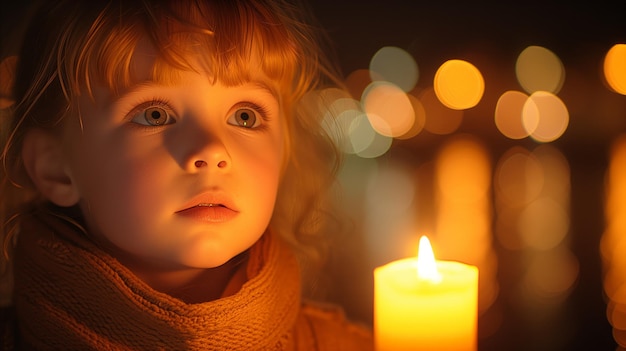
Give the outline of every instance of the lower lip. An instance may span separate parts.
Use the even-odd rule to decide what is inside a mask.
[[[237,216],[238,212],[228,208],[219,206],[215,206],[211,207],[207,206],[197,206],[177,212],[177,214],[181,215],[188,218],[203,222],[207,222],[216,223],[225,222],[230,220]]]

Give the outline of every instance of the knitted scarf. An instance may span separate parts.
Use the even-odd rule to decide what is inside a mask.
[[[277,238],[267,234],[251,248],[247,271],[248,280],[236,294],[207,303],[189,304],[152,289],[111,256],[102,250],[72,225],[42,210],[34,212],[22,221],[22,226],[15,253],[15,301],[21,342],[23,346],[40,350],[57,349],[74,350],[281,350],[293,347],[292,331],[300,310],[300,280],[296,260],[289,248]]]

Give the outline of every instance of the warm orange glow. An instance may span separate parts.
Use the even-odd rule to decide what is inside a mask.
[[[356,99],[360,99],[365,89],[372,81],[371,75],[369,70],[365,69],[359,69],[354,71],[349,74],[344,82],[352,98]]]
[[[607,82],[611,89],[620,94],[626,95],[626,44],[616,44],[606,54],[604,62],[604,74]]]
[[[613,144],[610,156],[610,164],[607,172],[605,213],[606,217],[606,228],[601,240],[601,253],[604,271],[604,290],[609,301],[607,308],[607,317],[613,328],[613,334],[616,341],[621,347],[626,347],[626,235],[626,217],[622,214],[626,213],[626,135],[622,135]]]
[[[408,94],[408,97],[412,105],[414,111],[415,117],[414,122],[409,130],[405,133],[395,138],[403,140],[412,138],[418,135],[424,128],[426,121],[426,112],[422,103],[419,99],[412,95]]]
[[[410,130],[415,120],[415,113],[412,105],[406,93],[396,86],[390,83],[378,81],[369,85],[364,92],[361,100],[364,111],[367,115],[373,128],[380,134],[384,136],[391,137],[401,136]]]
[[[530,203],[522,210],[518,219],[518,226],[520,235],[523,242],[529,247],[541,250],[546,250],[554,248],[565,238],[569,231],[569,216],[563,205],[548,197],[542,197]]]
[[[538,91],[546,91],[556,94],[560,91],[565,79],[565,72],[564,67],[560,59],[551,51],[543,47],[537,46],[529,46],[520,53],[516,62],[515,71],[519,82],[522,87],[527,93],[531,94]]]
[[[449,60],[440,66],[435,75],[434,82],[434,90],[440,102],[449,108],[459,110],[468,109],[476,106],[483,96],[485,85],[484,80],[479,70],[469,62],[461,60]]]
[[[528,300],[543,299],[547,301],[557,301],[562,300],[567,296],[566,293],[572,289],[578,277],[579,265],[577,258],[568,250],[564,248],[555,250],[543,251],[538,251],[532,255],[527,268],[523,283],[522,292]]]
[[[544,174],[541,165],[536,157],[525,149],[520,147],[514,147],[505,153],[496,168],[495,189],[498,199],[507,206],[519,206],[526,205],[538,197],[544,185]]]
[[[502,245],[513,250],[532,249],[545,251],[555,249],[564,243],[569,232],[570,220],[569,208],[570,204],[570,171],[568,161],[560,151],[549,145],[540,145],[532,153],[520,147],[512,148],[502,157],[496,168],[494,184],[497,204],[496,236]]]
[[[554,94],[544,91],[539,91],[532,94],[527,101],[523,110],[523,123],[532,138],[540,142],[550,142],[560,138],[567,128],[569,123],[569,113],[564,103]]]
[[[491,166],[486,147],[475,138],[467,135],[461,135],[451,139],[438,153],[435,164],[435,186],[436,220],[434,230],[437,234],[438,252],[439,257],[451,257],[478,266],[481,273],[479,311],[485,311],[497,297],[498,285],[496,278],[497,262],[492,246],[491,217],[491,201],[488,195],[491,183]]]
[[[476,351],[477,329],[478,269],[474,266],[452,261],[434,261],[442,279],[437,283],[433,283],[429,280],[419,278],[416,274],[417,258],[408,258],[389,263],[374,270],[375,287],[374,314],[375,349],[379,351],[437,350],[442,351]]]
[[[426,112],[426,117],[424,129],[433,134],[444,135],[450,134],[457,130],[461,124],[463,115],[463,110],[454,110],[447,107],[440,102],[433,89],[427,89],[419,94],[418,98],[421,102]]]
[[[419,279],[425,280],[433,283],[437,283],[441,282],[441,276],[438,272],[434,255],[430,242],[426,236],[421,236],[419,244],[419,249],[417,257],[417,275]]]
[[[487,156],[485,147],[474,138],[467,136],[460,136],[453,139],[443,147],[439,154],[436,165],[438,188],[440,192],[448,198],[456,202],[470,203],[480,201],[486,197],[491,182],[490,171],[490,163]]]
[[[524,126],[522,117],[524,105],[528,99],[528,95],[518,91],[507,91],[501,95],[497,103],[495,113],[495,123],[499,131],[505,136],[511,139],[521,139],[529,136],[529,133]]]

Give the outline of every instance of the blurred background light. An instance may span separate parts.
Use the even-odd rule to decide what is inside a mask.
[[[606,81],[611,89],[619,94],[626,95],[626,44],[616,44],[610,48],[605,57],[604,62],[604,74]]]
[[[534,140],[541,142],[550,142],[555,140],[562,136],[566,129],[569,123],[569,113],[563,101],[553,94],[545,91],[536,91],[530,95],[523,108],[523,123],[526,130]]]
[[[626,233],[623,208],[606,205],[606,224],[601,207],[604,194],[599,194],[608,160],[608,144],[626,128],[624,87],[624,26],[626,3],[576,4],[543,3],[536,6],[512,6],[508,3],[434,3],[427,7],[397,2],[367,2],[355,7],[327,0],[324,15],[333,19],[325,23],[339,42],[337,48],[344,70],[350,73],[345,82],[358,112],[346,113],[346,136],[353,154],[344,155],[360,171],[364,164],[376,164],[375,176],[353,180],[349,187],[361,186],[353,208],[367,208],[356,215],[356,225],[366,226],[368,254],[356,259],[353,268],[367,262],[381,264],[402,257],[414,256],[420,234],[428,235],[436,251],[450,259],[472,261],[481,268],[479,340],[480,350],[499,350],[513,347],[522,350],[616,349],[612,339],[625,343],[623,304],[626,300],[626,239],[614,233]],[[409,175],[413,197],[407,213],[401,214],[406,198],[392,199],[395,190],[378,182],[403,182],[401,178],[382,174],[391,168]],[[364,92],[377,86],[390,87],[378,92],[381,97],[392,92],[399,103],[380,104],[368,101]],[[395,107],[411,105],[414,122],[402,125]],[[391,203],[378,212],[387,212],[388,220],[377,219],[374,196]],[[599,275],[601,262],[598,246],[603,229],[602,260],[605,264],[604,276]],[[371,301],[365,301],[358,311],[371,318]],[[345,299],[352,301],[364,293],[355,289]],[[624,194],[609,196],[609,181],[606,198],[626,198]],[[401,131],[392,132],[392,125],[402,126]],[[363,269],[367,278],[371,275],[368,267]],[[359,243],[356,236],[347,246]],[[353,16],[365,11],[371,16]],[[614,181],[610,193],[616,193]],[[377,192],[389,191],[389,196]]]
[[[486,148],[480,141],[470,135],[456,135],[446,142],[438,153],[435,161],[434,178],[436,185],[435,199],[436,209],[436,227],[433,239],[433,247],[437,247],[438,257],[457,260],[478,266],[481,276],[479,283],[479,312],[485,312],[497,297],[498,285],[496,278],[497,262],[492,245],[491,217],[492,207],[490,192],[491,178],[491,165]]]
[[[426,112],[424,107],[421,101],[417,98],[411,94],[407,94],[407,98],[408,97],[413,109],[414,113],[414,121],[410,129],[405,133],[396,137],[396,138],[401,140],[410,139],[418,135],[424,128],[426,120]]]
[[[425,120],[424,129],[433,134],[442,135],[450,134],[456,131],[462,123],[463,111],[451,109],[442,104],[431,87],[426,89],[421,91],[418,97],[424,107],[426,119]]]
[[[355,153],[362,158],[376,158],[381,156],[385,154],[390,148],[392,144],[393,138],[382,135],[378,133],[374,133],[372,142],[364,149]],[[369,118],[365,118],[363,119],[359,119],[359,125],[363,128],[368,128],[369,122]]]
[[[524,291],[528,299],[539,300],[546,300],[541,303],[559,303],[563,301],[567,292],[571,290],[578,276],[579,264],[577,259],[567,248],[557,248],[559,249],[535,253],[532,257],[524,278]]]
[[[558,94],[562,87],[565,79],[565,72],[564,67],[560,59],[550,50],[540,46],[529,46],[520,53],[517,59],[515,67],[515,71],[518,81],[521,86],[527,93],[531,94],[538,91],[546,91],[554,94]]]
[[[479,70],[469,62],[462,60],[453,59],[447,61],[440,66],[435,75],[433,86],[436,94],[441,103],[449,108],[457,110],[469,109],[477,105],[483,96],[485,85],[483,77]]]
[[[415,121],[415,113],[413,106],[406,93],[394,84],[382,81],[375,81],[368,86],[363,93],[361,100],[363,110],[367,115],[373,128],[382,135],[389,137],[395,137],[403,135],[410,131]]]
[[[604,290],[608,300],[607,309],[607,317],[613,328],[614,338],[621,347],[626,348],[626,214],[626,134],[619,137],[612,145],[610,153],[610,163],[607,171],[605,188],[606,192],[605,214],[606,218],[606,227],[602,237],[600,251],[603,263],[604,277]]]
[[[529,136],[530,134],[524,126],[523,119],[523,108],[528,99],[528,95],[522,92],[516,91],[507,91],[501,95],[496,105],[495,114],[495,122],[496,126],[501,133],[508,138],[513,139],[522,139]]]
[[[554,248],[564,239],[569,230],[569,216],[559,203],[549,198],[541,198],[531,202],[526,206],[520,215],[518,226],[522,240],[527,247],[531,247],[538,250],[545,250]]]
[[[351,72],[346,78],[344,83],[351,96],[355,99],[360,99],[365,89],[369,84],[373,82],[371,76],[371,72],[367,69],[358,69]],[[380,78],[376,80],[381,80]]]
[[[411,54],[400,48],[392,46],[385,46],[378,50],[371,58],[369,68],[372,81],[383,80],[394,84],[405,92],[412,90],[418,82],[419,76],[419,71],[418,66]]]
[[[385,167],[377,167],[376,171],[366,174],[364,192],[365,200],[360,206],[364,206],[364,229],[368,243],[369,251],[376,262],[384,263],[402,257],[416,256],[417,242],[413,240],[419,235],[419,228],[415,228],[415,215],[414,204],[415,183],[409,171],[402,166],[390,165]],[[373,161],[379,163],[378,159]]]

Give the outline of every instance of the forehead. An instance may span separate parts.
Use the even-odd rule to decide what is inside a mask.
[[[248,62],[229,68],[233,70],[238,70],[242,72],[232,72],[228,75],[224,74],[218,76],[214,67],[211,67],[211,60],[206,60],[206,55],[201,51],[185,57],[185,65],[177,67],[159,55],[159,50],[145,37],[140,39],[130,59],[129,72],[131,86],[120,89],[114,89],[120,94],[134,86],[146,83],[167,86],[185,85],[185,72],[200,73],[213,83],[218,82],[230,86],[237,86],[243,84],[249,84],[267,90],[277,97],[279,95],[277,83],[271,79],[260,68],[260,58],[255,54],[251,55]]]
[[[252,81],[260,81],[278,91],[289,94],[297,69],[297,56],[285,24],[269,12],[259,10],[257,1],[237,1],[227,6],[221,1],[204,1],[200,2],[172,1],[169,5],[140,12],[144,19],[131,18],[123,19],[102,15],[103,23],[88,42],[78,66],[77,77],[81,75],[80,66],[86,71],[84,75],[88,92],[95,85],[108,87],[114,95],[142,81],[153,81],[164,85],[181,83],[180,72],[189,71],[201,73],[215,82],[233,86]]]

